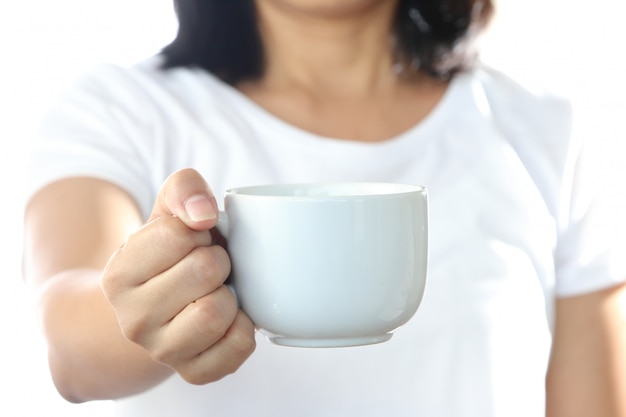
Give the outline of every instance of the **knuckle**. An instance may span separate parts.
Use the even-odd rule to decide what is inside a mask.
[[[181,253],[188,252],[195,244],[195,239],[193,238],[192,231],[186,227],[182,221],[178,218],[173,216],[168,216],[166,217],[161,217],[152,222],[152,226],[154,229],[154,238],[156,242],[160,242],[167,245],[168,248],[176,253]]]
[[[250,322],[243,319],[242,313],[238,313],[238,319],[232,325],[220,341],[199,355],[193,360],[181,364],[176,369],[183,379],[191,384],[200,385],[217,381],[227,376],[236,372],[254,351],[256,347],[256,343],[254,335],[254,327]]]
[[[229,347],[228,354],[223,359],[221,366],[221,370],[224,376],[234,374],[252,354],[256,348],[256,343],[253,337],[251,337],[247,334],[240,333],[241,336],[233,336],[229,341]]]
[[[106,264],[100,277],[100,286],[106,297],[110,300],[124,288],[126,283],[124,271],[120,266],[119,258],[121,255],[122,247],[113,253]]]
[[[206,384],[210,382],[214,382],[224,377],[214,370],[212,369],[210,370],[199,371],[197,370],[178,370],[178,372],[185,381],[193,385],[202,385]]]
[[[231,352],[233,357],[240,359],[245,359],[252,355],[256,348],[256,341],[253,334],[243,331],[234,330],[227,336],[230,338],[232,347]],[[242,362],[238,362],[238,366],[232,370],[237,370]]]
[[[216,300],[215,296],[204,297],[193,303],[196,328],[199,332],[214,339],[218,339],[224,335],[232,324],[236,315],[236,306],[226,303],[222,300]]]
[[[150,226],[153,230],[149,240],[161,247],[166,247],[169,252],[177,254],[185,254],[190,253],[195,247],[207,247],[211,244],[212,238],[210,231],[198,231],[190,229],[180,218],[173,216],[160,217],[151,222]]]
[[[118,313],[118,321],[123,335],[130,341],[145,347],[147,346],[151,329],[146,313],[141,311],[133,311],[133,315],[128,315],[120,316]]]
[[[201,279],[208,279],[216,284],[221,284],[226,278],[230,272],[230,261],[223,248],[216,246],[212,246],[210,247],[200,247],[195,249],[190,255],[192,259],[191,265],[193,270],[191,273]]]
[[[174,368],[179,375],[187,382],[194,385],[202,385],[220,380],[228,374],[223,371],[221,364],[212,358],[208,361],[202,357],[208,354],[205,352],[193,359],[179,364]]]
[[[152,358],[156,361],[163,364],[174,367],[178,360],[178,354],[177,350],[170,345],[161,343],[156,345],[151,349],[149,349],[149,353]]]
[[[179,352],[177,348],[162,337],[160,337],[158,332],[144,320],[133,320],[122,327],[122,333],[128,340],[143,348],[147,352],[151,358],[160,363],[170,366],[174,366],[179,360]]]
[[[107,268],[101,276],[100,281],[100,286],[104,294],[109,301],[112,302],[115,300],[118,289],[120,287],[121,277],[116,273]]]

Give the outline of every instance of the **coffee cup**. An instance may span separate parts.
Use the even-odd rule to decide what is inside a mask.
[[[407,322],[416,312],[423,296],[426,281],[428,228],[427,191],[422,186],[388,183],[330,183],[326,184],[292,184],[266,185],[236,188],[227,190],[224,201],[224,211],[219,214],[218,228],[226,239],[232,266],[230,284],[242,309],[269,340],[278,345],[304,347],[336,347],[373,344],[389,340],[396,329]]]

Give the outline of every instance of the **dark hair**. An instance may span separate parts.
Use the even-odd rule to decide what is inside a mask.
[[[254,0],[174,0],[179,26],[176,38],[161,51],[165,58],[163,68],[188,67],[200,67],[212,73],[227,83],[234,84],[242,80],[258,78],[262,75],[264,67],[264,55],[256,18]],[[471,63],[475,55],[471,43],[476,34],[488,23],[493,11],[492,0],[399,0],[394,25],[397,37],[399,63],[414,67],[438,77],[448,77],[461,70]]]

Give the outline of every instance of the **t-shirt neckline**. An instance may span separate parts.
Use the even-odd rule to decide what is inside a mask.
[[[233,86],[225,83],[209,72],[203,71],[211,82],[223,93],[223,97],[230,101],[238,107],[244,108],[251,119],[256,120],[263,125],[277,132],[281,132],[289,137],[296,137],[317,143],[331,143],[335,146],[360,147],[371,147],[380,148],[393,147],[418,137],[427,137],[432,130],[437,128],[458,103],[455,97],[464,84],[463,79],[467,77],[467,73],[462,72],[455,75],[451,80],[442,96],[432,109],[422,120],[395,136],[381,141],[368,142],[330,137],[317,134],[291,124],[270,112],[244,94]]]

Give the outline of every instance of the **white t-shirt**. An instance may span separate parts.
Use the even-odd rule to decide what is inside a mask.
[[[325,181],[387,181],[421,184],[429,189],[430,218],[429,277],[423,303],[414,318],[398,330],[389,342],[357,348],[313,349],[278,347],[259,336],[257,350],[237,373],[207,386],[190,386],[175,376],[145,393],[118,401],[118,416],[230,417],[297,416],[543,417],[545,376],[551,342],[550,330],[555,297],[590,292],[622,281],[626,275],[624,265],[604,247],[609,239],[594,236],[593,219],[584,190],[572,189],[581,144],[571,140],[571,113],[568,104],[560,99],[530,92],[490,68],[479,67],[456,76],[439,104],[423,122],[397,137],[376,144],[320,137],[284,123],[206,72],[195,69],[159,70],[157,57],[130,68],[103,66],[90,73],[51,111],[33,145],[32,192],[59,178],[81,175],[107,179],[129,191],[147,218],[162,181],[177,168],[193,167],[203,174],[219,199],[229,187],[266,183]]]

